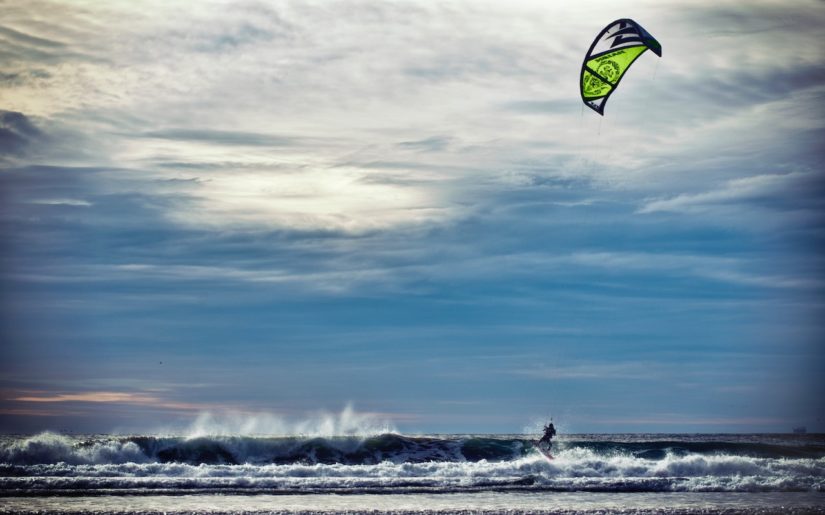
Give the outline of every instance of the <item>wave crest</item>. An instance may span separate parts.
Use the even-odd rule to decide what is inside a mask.
[[[141,463],[149,461],[148,457],[135,441],[106,438],[102,439],[91,437],[87,439],[66,436],[49,432],[45,432],[28,438],[4,442],[0,449],[0,462],[14,464],[35,464],[66,463],[76,465],[82,464],[129,463]]]

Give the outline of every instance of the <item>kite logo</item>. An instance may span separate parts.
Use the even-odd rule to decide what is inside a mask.
[[[583,79],[583,91],[585,96],[590,97],[597,97],[605,95],[610,89],[610,85],[597,76],[591,73],[586,73]]]
[[[600,63],[596,72],[603,77],[607,79],[611,82],[615,82],[620,75],[621,70],[619,65],[615,61],[611,60],[607,60]]]

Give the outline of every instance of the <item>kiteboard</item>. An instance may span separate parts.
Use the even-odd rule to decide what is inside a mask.
[[[534,448],[549,462],[553,462],[551,461],[555,459],[549,451],[549,449],[545,450],[541,445],[537,443]]]

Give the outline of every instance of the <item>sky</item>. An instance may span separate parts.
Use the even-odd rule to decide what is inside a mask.
[[[334,432],[378,425],[410,433],[535,432],[550,416],[563,432],[786,432],[797,426],[824,432],[825,301],[824,210],[825,3],[818,1],[655,0],[634,2],[452,1],[2,1],[0,22],[0,432],[128,432],[182,430],[300,432],[311,426]],[[662,43],[662,59],[648,51],[634,64],[600,116],[582,106],[578,79],[584,54],[600,29],[617,18],[634,18]]]

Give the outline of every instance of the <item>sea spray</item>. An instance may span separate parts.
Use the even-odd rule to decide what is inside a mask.
[[[376,414],[356,412],[352,404],[347,404],[339,414],[321,411],[299,419],[291,419],[278,414],[266,413],[238,413],[226,412],[220,413],[202,412],[182,433],[191,438],[222,436],[252,436],[257,435],[280,436],[368,436],[396,432],[393,425]]]

